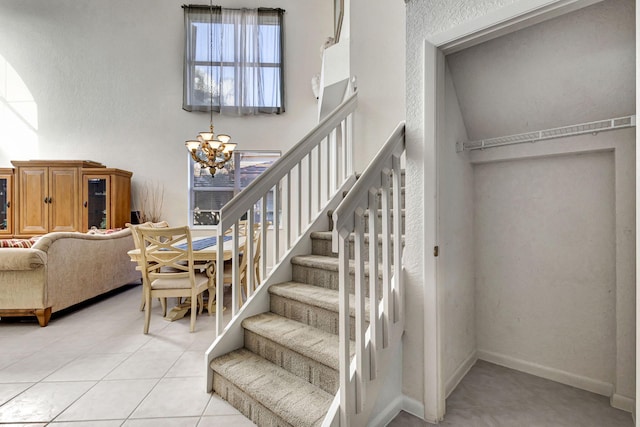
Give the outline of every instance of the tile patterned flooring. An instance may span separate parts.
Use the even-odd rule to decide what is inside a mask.
[[[173,322],[162,319],[158,301],[154,302],[149,335],[143,335],[143,312],[139,310],[141,286],[134,286],[95,302],[59,315],[55,314],[47,327],[40,328],[34,318],[18,322],[6,317],[0,323],[0,425],[75,427],[147,426],[160,427],[255,426],[251,422],[219,397],[205,392],[204,352],[215,338],[215,316],[208,316],[206,311],[197,317],[195,333],[189,333],[189,317]]]
[[[40,328],[35,320],[15,321],[11,318],[0,320],[0,425],[21,426],[92,427],[160,427],[255,426],[235,409],[215,395],[205,393],[204,352],[215,338],[215,316],[199,315],[195,332],[190,334],[188,318],[173,322],[162,319],[158,301],[154,302],[149,335],[143,335],[143,312],[139,311],[141,287],[134,286],[82,307],[54,316],[47,328]],[[447,400],[447,415],[440,425],[459,427],[633,427],[630,414],[611,408],[607,398],[536,377],[479,361]],[[393,427],[432,426],[402,411],[389,425]]]
[[[611,407],[606,397],[479,360],[447,399],[447,414],[439,426],[456,427],[634,427],[631,414]],[[401,412],[388,426],[393,427],[422,427],[435,425],[423,421],[405,412]]]

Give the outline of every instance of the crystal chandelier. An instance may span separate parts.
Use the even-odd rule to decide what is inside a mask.
[[[184,143],[191,154],[193,160],[202,167],[207,168],[212,176],[215,175],[216,171],[223,168],[232,158],[236,144],[230,142],[231,136],[224,134],[220,134],[216,137],[214,133],[213,118],[213,73],[211,69],[209,73],[210,107],[210,124],[209,131],[200,132],[196,140],[189,140]],[[209,38],[210,42],[208,56],[209,54],[209,64],[212,64],[213,40],[213,9],[212,0],[210,0],[210,23],[209,27],[210,31]]]

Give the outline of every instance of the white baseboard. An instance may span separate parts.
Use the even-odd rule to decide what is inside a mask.
[[[402,410],[421,419],[424,419],[424,408],[423,404],[415,400],[404,395],[401,395],[394,399],[371,420],[367,424],[368,427],[382,427],[388,425]]]
[[[613,385],[609,383],[549,367],[518,359],[508,356],[483,350],[478,350],[477,355],[478,359],[493,363],[537,376],[605,396],[610,397],[613,393]]]
[[[610,402],[611,406],[618,409],[628,412],[633,413],[635,408],[635,399],[629,397],[614,393],[611,397]]]
[[[463,362],[459,366],[450,378],[446,381],[445,386],[445,398],[447,398],[458,385],[460,382],[473,366],[478,358],[476,350],[473,350]]]
[[[382,427],[388,425],[399,413],[402,409],[403,396],[398,396],[388,403],[387,406],[380,411],[378,413],[373,419],[369,420],[367,427]]]
[[[402,410],[421,419],[424,419],[424,415],[425,411],[423,403],[416,400],[405,395],[402,395]],[[427,420],[425,420],[431,422],[433,421]]]

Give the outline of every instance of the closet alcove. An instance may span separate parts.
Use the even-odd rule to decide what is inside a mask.
[[[437,273],[443,304],[442,356],[445,393],[449,394],[478,358],[611,397],[611,405],[631,412],[635,396],[635,6],[632,0],[606,0],[445,56],[445,103],[443,140],[438,143],[438,241],[440,248]],[[562,128],[550,139],[520,137],[502,140],[506,144],[500,146],[496,138]],[[588,128],[591,123],[623,118],[623,126]],[[479,149],[487,139],[495,144]]]

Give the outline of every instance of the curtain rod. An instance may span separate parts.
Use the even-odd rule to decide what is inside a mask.
[[[210,6],[209,5],[201,4],[184,4],[180,7],[184,8],[203,9],[209,10]],[[284,9],[280,8],[269,8],[259,7],[261,8],[256,8],[260,11],[271,11],[286,12]],[[226,8],[225,9],[231,10],[235,10],[250,9],[248,8]],[[215,9],[222,9],[222,6],[216,5],[212,6]]]

